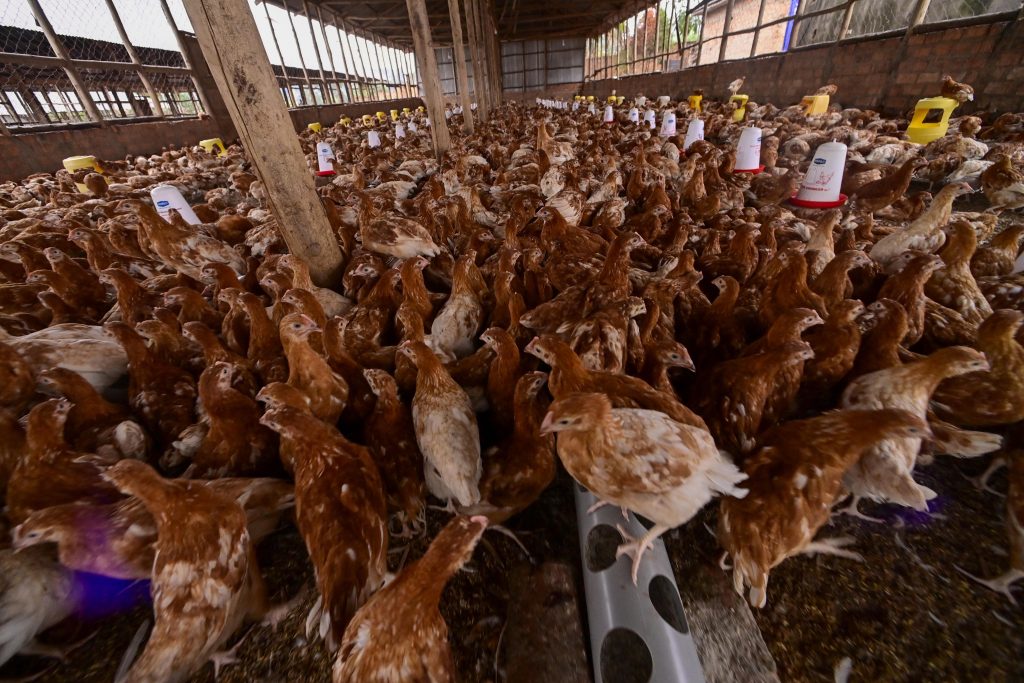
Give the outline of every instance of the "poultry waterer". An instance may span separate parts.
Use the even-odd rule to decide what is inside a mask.
[[[734,102],[737,103],[737,107],[733,114],[733,122],[739,122],[744,120],[746,114],[746,110],[745,106],[749,99],[749,95],[739,94],[735,94],[730,97],[730,102]]]
[[[636,107],[632,107],[629,111],[628,115],[631,122],[635,124],[639,124],[639,111]]]
[[[367,143],[370,148],[375,148],[380,146],[381,144],[380,138],[378,132],[374,130],[367,131]]]
[[[317,143],[316,148],[318,167],[317,176],[330,176],[336,173],[333,165],[334,153],[331,147],[327,142],[322,141]]]
[[[609,124],[614,122],[614,113],[612,105],[608,104],[610,105],[606,105],[603,116],[603,122]]]
[[[704,139],[704,121],[699,118],[694,118],[689,122],[684,141],[684,152],[694,143]]]
[[[660,137],[670,137],[676,135],[676,126],[677,124],[675,111],[667,111],[663,117],[660,133]]]
[[[580,547],[583,560],[584,587],[595,683],[613,683],[624,680],[647,681],[651,683],[703,683],[705,679],[694,639],[690,633],[672,567],[663,540],[656,538],[639,565],[637,585],[631,579],[631,562],[628,556],[616,557],[616,548],[625,540],[616,527],[637,538],[647,531],[643,523],[631,512],[625,520],[619,507],[609,504],[588,512],[598,499],[578,483],[574,485]]]
[[[648,127],[653,130],[656,126],[656,116],[654,110],[649,109],[645,111],[644,120]]]
[[[820,145],[814,153],[810,166],[803,180],[797,195],[790,199],[790,203],[800,207],[821,209],[838,207],[846,203],[848,197],[840,192],[843,178],[848,148],[845,144],[833,141]]]
[[[63,159],[63,167],[71,174],[83,169],[90,169],[95,172],[103,173],[95,157],[90,155],[84,156],[74,156]],[[79,192],[85,193],[89,192],[88,188],[82,183],[76,183]]]
[[[396,140],[400,139],[404,139],[406,136],[406,130],[401,122],[396,122],[394,133]]]
[[[907,137],[913,142],[919,144],[927,144],[942,137],[947,133],[952,112],[959,104],[956,100],[939,96],[922,99],[917,102],[914,114],[907,130]]]
[[[764,170],[764,165],[760,163],[760,157],[762,137],[762,130],[758,127],[750,126],[742,129],[736,149],[736,161],[734,172],[758,174]]]
[[[805,115],[817,115],[826,113],[828,109],[830,98],[828,95],[809,95],[802,98],[800,105],[803,109]]]
[[[210,154],[214,154],[216,149],[216,156],[224,156],[226,153],[226,149],[223,142],[220,138],[211,138],[209,139],[200,140],[199,145],[203,150]]]
[[[166,184],[161,184],[151,189],[150,194],[156,210],[163,219],[170,221],[170,213],[172,209],[177,211],[183,220],[192,225],[199,225],[201,221],[176,187]]]

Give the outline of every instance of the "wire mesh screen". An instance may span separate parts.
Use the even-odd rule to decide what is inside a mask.
[[[584,74],[584,64],[586,40],[579,38],[555,38],[544,40],[510,41],[502,43],[502,60],[503,88],[508,91],[523,91],[541,90],[548,86],[582,82]]]
[[[967,17],[979,16],[1015,10],[1021,7],[1021,0],[931,0],[925,19],[926,22],[936,22]]]

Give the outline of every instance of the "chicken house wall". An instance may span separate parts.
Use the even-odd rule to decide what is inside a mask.
[[[754,101],[782,106],[795,103],[825,83],[837,83],[840,92],[832,99],[841,105],[903,113],[913,108],[918,99],[938,95],[940,81],[944,73],[975,87],[976,99],[958,111],[1019,111],[1024,109],[1024,19],[934,30],[914,34],[904,43],[902,37],[859,40],[773,55],[700,66],[677,72],[592,81],[584,84],[583,93],[603,96],[615,89],[621,95],[631,97],[636,95],[685,97],[693,88],[705,88],[711,96],[724,97],[726,84],[739,77],[747,77],[743,90]]]

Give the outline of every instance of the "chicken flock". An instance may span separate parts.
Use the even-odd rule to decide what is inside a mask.
[[[748,101],[745,119],[763,129],[762,174],[734,173],[737,124],[731,104],[706,101],[702,114],[673,102],[656,109],[677,111],[680,135],[664,138],[619,110],[612,125],[582,110],[505,104],[470,137],[452,116],[453,149],[437,163],[425,122],[398,140],[388,124],[375,124],[384,144],[369,148],[363,128],[338,126],[300,136],[312,167],[318,140],[333,145],[337,174],[317,187],[344,258],[342,281],[318,287],[302,259],[288,252],[264,189],[239,145],[217,158],[192,147],[102,163],[104,173],[42,173],[0,187],[0,479],[7,550],[0,551],[0,664],[34,647],[36,636],[72,613],[80,597],[73,571],[151,582],[154,624],[147,641],[125,655],[118,681],[185,681],[208,661],[230,663],[223,646],[249,621],[279,621],[289,606],[270,607],[253,547],[282,524],[294,524],[306,545],[319,595],[305,625],[334,654],[334,682],[448,681],[455,675],[439,603],[445,582],[468,560],[482,534],[529,507],[555,478],[558,462],[603,502],[639,513],[654,523],[643,539],[624,538],[619,552],[633,557],[633,576],[651,542],[719,497],[717,533],[737,590],[764,607],[770,570],[794,554],[820,552],[856,558],[844,539],[817,536],[844,498],[852,515],[863,497],[925,511],[936,492],[914,481],[914,468],[938,455],[973,458],[1000,450],[1009,467],[1010,568],[1002,578],[977,580],[1006,594],[1024,572],[1024,347],[1024,277],[1018,264],[1024,226],[1010,211],[1024,207],[1024,114],[956,118],[948,135],[924,147],[906,141],[903,121],[837,106],[819,117]],[[849,146],[842,208],[808,212],[788,205],[817,145],[832,139]],[[423,532],[430,497],[454,515],[422,557],[388,576],[388,548]],[[162,182],[179,188],[203,223],[157,214],[147,191]],[[681,149],[687,120],[705,119],[705,139]],[[957,201],[980,190],[988,210],[957,210]]]

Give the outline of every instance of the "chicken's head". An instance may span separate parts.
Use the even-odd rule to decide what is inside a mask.
[[[554,402],[545,417],[541,426],[540,432],[544,434],[556,432],[591,431],[600,425],[602,421],[610,417],[612,409],[611,403],[606,395],[597,393],[575,393]]]
[[[308,410],[312,402],[306,393],[295,387],[282,382],[273,382],[261,388],[256,396],[256,400],[264,405],[267,411],[273,410],[283,406],[303,410]]]
[[[305,315],[300,313],[290,313],[281,320],[280,327],[280,332],[282,337],[287,336],[297,339],[306,339],[312,333],[319,330],[319,326],[312,319]]]
[[[684,368],[694,371],[695,367],[691,357],[686,347],[677,342],[669,340],[659,346],[656,351],[658,359],[667,366]]]

